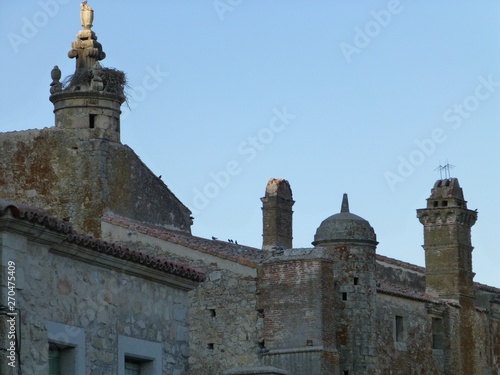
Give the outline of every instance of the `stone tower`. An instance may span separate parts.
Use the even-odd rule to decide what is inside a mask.
[[[339,354],[339,368],[341,374],[351,374],[362,375],[375,374],[376,358],[376,327],[375,323],[376,287],[376,260],[375,256],[377,243],[375,233],[369,222],[360,217],[349,212],[348,195],[344,194],[341,207],[341,212],[330,217],[323,221],[317,230],[313,246],[326,248],[333,261],[334,267],[334,289],[335,303],[334,307],[336,326],[336,343]]]
[[[431,195],[427,200],[427,208],[417,210],[417,216],[424,227],[424,244],[426,267],[426,292],[444,299],[458,300],[462,297],[474,298],[473,282],[472,259],[471,228],[477,220],[477,212],[467,209],[467,203],[464,199],[462,190],[456,177],[437,181],[431,191]]]
[[[451,356],[451,366],[455,373],[466,374],[474,374],[485,373],[481,366],[483,354],[475,327],[477,325],[472,265],[472,259],[471,228],[477,220],[477,212],[467,209],[467,203],[464,199],[463,192],[456,177],[437,181],[431,191],[431,195],[427,200],[427,208],[417,210],[417,216],[424,227],[424,244],[426,268],[426,292],[439,298],[451,300],[460,305],[460,311],[458,316],[456,333],[452,339],[457,349],[457,355]]]
[[[94,14],[94,10],[84,2],[80,13],[83,29],[77,33],[77,41],[72,42],[72,48],[68,53],[68,57],[76,59],[76,67],[75,72],[65,87],[60,83],[61,72],[56,65],[51,73],[52,80],[50,101],[54,104],[55,124],[57,128],[73,129],[78,136],[89,139],[105,138],[115,142],[120,142],[120,106],[125,100],[124,90],[125,82],[125,73],[114,69],[104,68],[98,63],[106,57],[101,45],[97,40],[96,34],[91,30]]]
[[[266,187],[265,197],[261,198],[263,205],[263,244],[262,249],[269,250],[275,247],[282,247],[286,249],[292,248],[292,219],[293,213],[292,209],[294,202],[292,198],[292,193],[288,180],[271,178]]]
[[[20,132],[0,133],[0,188],[2,199],[44,209],[51,214],[71,222],[75,230],[102,238],[105,234],[106,220],[111,217],[190,233],[192,222],[190,210],[173,194],[161,179],[150,170],[130,148],[120,143],[120,106],[124,100],[125,76],[123,72],[102,67],[98,62],[106,57],[92,29],[93,11],[85,1],[82,5],[81,15],[83,30],[79,32],[68,56],[76,59],[76,70],[66,84],[61,83],[61,72],[56,66],[52,71],[52,79],[50,100],[54,103],[55,127],[29,130]]]

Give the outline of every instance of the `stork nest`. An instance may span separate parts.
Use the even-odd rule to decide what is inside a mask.
[[[127,86],[127,81],[125,73],[114,68],[106,68],[102,67],[100,74],[103,84],[103,91],[107,93],[123,96],[125,97],[125,89]],[[84,71],[78,71],[73,74],[66,77],[63,82],[63,91],[70,91],[79,90],[86,86],[90,86],[93,76],[92,70],[89,69]]]

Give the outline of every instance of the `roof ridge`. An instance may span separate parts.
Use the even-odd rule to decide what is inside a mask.
[[[407,262],[403,261],[393,258],[385,256],[380,254],[376,254],[376,259],[383,262],[390,264],[395,265],[414,270],[415,271],[423,273],[425,272],[425,267],[417,265]]]
[[[123,218],[117,217],[105,216],[101,219],[111,224],[120,226],[124,228],[130,228],[144,234],[158,238],[163,240],[210,254],[224,259],[228,259],[249,267],[255,268],[257,264],[264,256],[265,252],[260,249],[248,246],[228,242],[215,239],[210,240],[206,238],[195,236],[191,234],[152,225],[147,225],[135,223]]]

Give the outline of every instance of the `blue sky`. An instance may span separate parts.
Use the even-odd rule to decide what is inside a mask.
[[[310,247],[317,227],[326,217],[339,212],[343,192],[349,193],[351,211],[369,220],[378,235],[378,253],[424,266],[423,232],[414,210],[424,207],[438,173],[434,169],[447,162],[455,166],[451,175],[459,179],[470,208],[479,210],[479,218],[472,230],[476,281],[500,286],[496,268],[500,261],[498,245],[493,235],[499,224],[500,201],[497,192],[500,181],[498,172],[500,101],[500,2],[490,0],[467,1],[453,0],[360,1],[335,0],[257,0],[108,2],[89,1],[95,12],[94,29],[108,57],[101,64],[125,71],[129,81],[129,107],[122,107],[122,143],[130,145],[142,159],[194,213],[193,235],[230,239],[260,248],[262,240],[261,198],[269,177],[289,179],[294,197],[294,247]],[[52,126],[54,120],[49,96],[50,70],[57,64],[65,77],[74,71],[74,61],[66,56],[80,27],[78,0],[7,0],[0,2],[0,13],[6,15],[0,27],[0,66],[2,70],[0,132]]]

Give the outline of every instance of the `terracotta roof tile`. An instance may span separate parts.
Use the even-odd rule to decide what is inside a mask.
[[[425,274],[425,267],[420,266],[409,263],[377,254],[376,259],[382,262],[415,271],[420,273]],[[500,288],[498,288],[476,282],[473,283],[476,289],[482,290],[493,293],[500,293]]]
[[[385,263],[397,266],[411,270],[424,274],[425,272],[425,267],[423,267],[409,263],[399,260],[392,258],[387,257],[379,254],[376,254],[376,259]]]
[[[500,288],[493,287],[488,285],[475,282],[474,284],[476,288],[476,289],[483,290],[488,292],[500,294]]]
[[[381,293],[415,300],[419,301],[440,304],[447,302],[431,295],[424,293],[420,291],[404,288],[398,285],[393,284],[384,282],[379,282],[377,285],[377,292]]]
[[[259,249],[242,245],[216,240],[211,240],[195,236],[182,232],[153,226],[134,223],[122,218],[105,216],[102,220],[111,224],[134,230],[138,232],[173,243],[190,248],[225,259],[231,260],[246,266],[255,268],[260,261],[265,257],[266,252]]]
[[[206,277],[204,271],[185,264],[168,260],[164,258],[154,257],[119,246],[114,243],[110,243],[73,230],[71,223],[49,215],[47,212],[23,205],[10,203],[0,200],[0,217],[10,212],[13,217],[20,219],[25,220],[41,225],[50,230],[65,234],[67,241],[87,248],[97,252],[136,263],[165,272],[165,273],[175,275],[198,282],[204,281]]]

